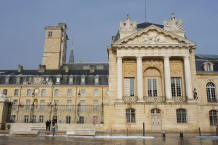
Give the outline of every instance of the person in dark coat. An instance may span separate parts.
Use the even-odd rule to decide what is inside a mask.
[[[45,124],[46,124],[46,132],[48,129],[48,122],[49,124],[48,119]]]
[[[51,124],[51,120],[49,120],[48,123],[48,131],[50,131]]]

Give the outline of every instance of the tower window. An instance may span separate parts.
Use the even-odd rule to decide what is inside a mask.
[[[48,37],[52,37],[52,31],[49,31],[48,33]]]

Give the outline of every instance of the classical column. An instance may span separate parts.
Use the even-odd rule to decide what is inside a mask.
[[[118,100],[122,100],[123,92],[122,94],[123,90],[123,86],[122,88],[123,81],[122,76],[123,78],[122,73],[122,57],[117,57],[117,98]]]
[[[193,100],[192,87],[191,76],[190,63],[189,56],[185,56],[184,59],[184,64],[185,78],[186,93],[186,95],[188,99],[189,100]]]
[[[165,56],[164,59],[164,72],[165,86],[165,90],[166,100],[168,101],[172,101],[171,86],[171,82],[170,69],[169,56]]]
[[[142,66],[142,58],[143,57],[139,56],[137,58],[137,93],[139,101],[143,101],[143,81]]]

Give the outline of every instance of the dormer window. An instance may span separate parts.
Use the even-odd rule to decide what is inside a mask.
[[[85,77],[84,74],[81,78],[81,85],[85,85]]]
[[[211,62],[205,62],[204,65],[204,70],[208,72],[213,71],[213,63]]]

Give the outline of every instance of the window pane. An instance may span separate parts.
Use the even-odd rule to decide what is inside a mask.
[[[41,94],[41,96],[46,96],[46,90],[44,89],[42,89]]]
[[[130,78],[130,96],[134,96],[134,78]]]
[[[72,97],[72,89],[68,89],[68,94],[67,92],[68,96],[68,97]]]

